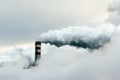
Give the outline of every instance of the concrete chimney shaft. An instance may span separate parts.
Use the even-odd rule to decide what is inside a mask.
[[[41,42],[40,41],[36,41],[35,44],[35,64],[37,61],[38,60],[41,58]]]

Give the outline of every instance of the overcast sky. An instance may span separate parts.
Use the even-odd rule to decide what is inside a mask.
[[[77,25],[75,26],[90,25],[95,25],[107,22],[114,23],[112,24],[118,25],[120,22],[120,15],[119,17],[120,11],[120,5],[119,7],[120,1],[114,2],[116,1],[110,2],[113,0],[0,0],[0,43],[0,47],[5,46],[20,44],[25,44],[34,42],[39,36],[41,33],[46,32],[50,29],[57,29],[65,27],[72,26]]]

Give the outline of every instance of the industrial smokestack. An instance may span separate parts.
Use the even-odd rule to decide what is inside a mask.
[[[41,57],[41,42],[40,41],[36,41],[35,44],[35,64]]]

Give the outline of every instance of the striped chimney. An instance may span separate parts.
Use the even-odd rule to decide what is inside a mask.
[[[37,61],[38,60],[41,58],[41,42],[40,41],[36,41],[35,44],[35,64]]]

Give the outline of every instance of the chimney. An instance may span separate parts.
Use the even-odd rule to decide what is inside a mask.
[[[40,41],[36,41],[35,44],[35,64],[41,57],[41,42]]]

